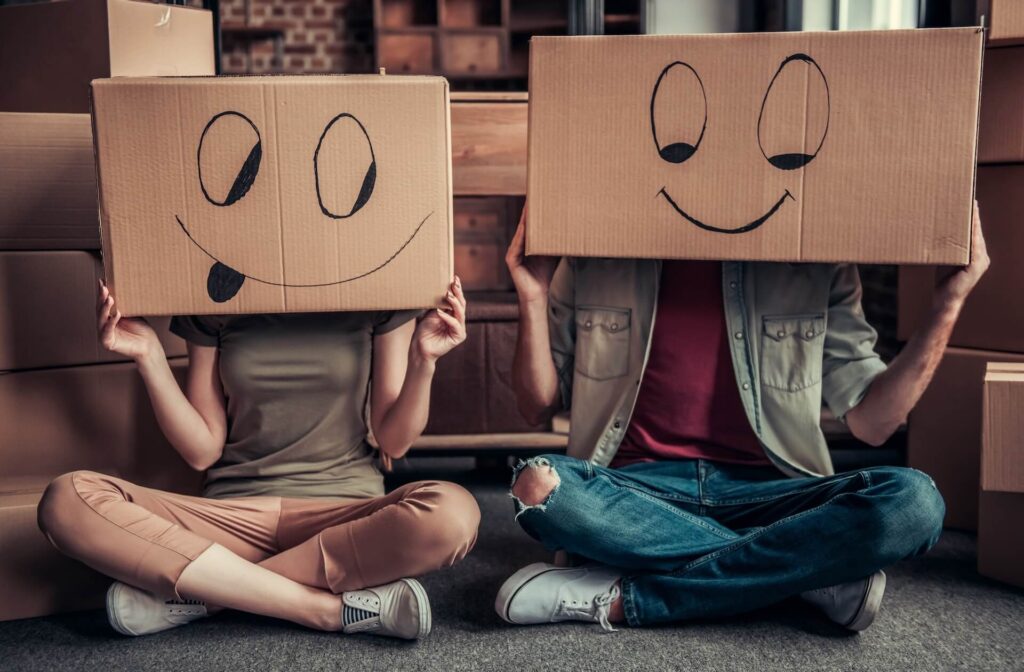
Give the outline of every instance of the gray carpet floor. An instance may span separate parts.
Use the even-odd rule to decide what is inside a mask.
[[[809,607],[795,600],[736,619],[603,634],[597,626],[579,623],[527,628],[508,627],[493,612],[494,593],[508,574],[524,564],[548,558],[512,521],[510,503],[505,493],[507,474],[448,470],[441,475],[466,484],[479,499],[484,516],[478,546],[460,566],[424,578],[434,612],[434,633],[421,643],[408,643],[368,636],[345,636],[312,632],[283,622],[231,613],[154,636],[134,639],[120,637],[110,630],[101,611],[0,623],[0,670],[187,670],[445,670],[737,670],[1024,670],[1024,592],[979,577],[974,568],[974,538],[949,531],[930,555],[892,567],[881,615],[870,630],[854,636],[825,621]],[[425,475],[404,472],[396,480]]]

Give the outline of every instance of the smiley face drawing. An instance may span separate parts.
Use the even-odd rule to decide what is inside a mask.
[[[825,144],[831,112],[831,95],[825,74],[815,59],[799,51],[784,58],[767,85],[757,119],[757,141],[761,156],[774,168],[781,171],[800,171],[814,161]],[[700,149],[709,125],[708,115],[707,90],[697,70],[686,62],[677,60],[664,67],[655,81],[650,98],[650,131],[659,159],[669,164],[680,165],[694,158]],[[682,219],[705,231],[724,234],[742,234],[756,230],[770,220],[787,202],[797,200],[787,187],[762,213],[751,213],[753,219],[738,226],[728,227],[704,221],[691,214],[673,196],[667,184],[656,192]],[[794,147],[791,138],[773,137],[767,119],[781,115],[786,104],[799,99],[783,91],[787,88],[805,87],[806,95],[816,95],[825,102],[815,110],[805,109],[804,113],[808,116],[809,128]],[[659,120],[679,113],[670,103],[659,105],[662,98],[669,98],[672,88],[688,97],[691,115],[685,123],[676,125],[675,132],[659,131]],[[694,111],[693,99],[700,102]]]
[[[314,188],[301,190],[315,196],[323,226],[341,225],[347,220],[357,217],[373,198],[378,176],[378,161],[373,142],[365,124],[351,112],[340,112],[331,117],[317,137],[293,138],[300,147],[305,142],[309,148],[307,166],[295,172],[306,177]],[[237,205],[258,188],[274,188],[274,184],[261,184],[260,173],[264,157],[264,135],[254,120],[241,111],[227,110],[216,114],[205,124],[196,147],[196,170],[202,197],[209,206],[227,209]],[[409,222],[405,236],[388,254],[348,272],[304,282],[288,282],[247,266],[236,265],[229,260],[230,250],[219,250],[215,241],[205,239],[200,230],[179,213],[174,213],[174,218],[184,235],[213,262],[207,276],[206,290],[210,300],[222,304],[235,297],[247,281],[282,287],[301,288],[323,287],[351,282],[375,273],[390,263],[412,242],[434,212],[425,212],[414,221]],[[281,212],[283,221],[288,221],[288,212]]]

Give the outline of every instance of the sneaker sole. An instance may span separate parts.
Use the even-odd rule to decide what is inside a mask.
[[[883,598],[887,580],[884,572],[880,571],[869,577],[868,582],[861,605],[854,617],[845,627],[854,631],[862,631],[866,629],[872,624],[880,610],[880,606]]]
[[[136,634],[127,629],[121,622],[117,615],[117,611],[114,605],[117,603],[120,591],[125,587],[119,582],[114,582],[108,589],[105,602],[108,621],[112,628],[121,635],[130,636],[136,636]]]
[[[495,611],[505,622],[520,625],[509,617],[508,611],[514,598],[526,584],[538,576],[551,571],[556,571],[564,568],[553,566],[547,563],[540,562],[525,566],[509,577],[499,590],[495,603]]]
[[[419,613],[419,629],[415,639],[421,639],[426,637],[431,632],[432,626],[432,619],[429,599],[425,590],[419,580],[406,578],[401,580],[413,591],[417,599],[417,605]]]

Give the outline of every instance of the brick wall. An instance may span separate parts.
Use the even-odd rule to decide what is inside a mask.
[[[221,0],[221,18],[223,27],[222,71],[229,74],[286,72],[293,73],[370,72],[373,66],[372,0],[247,0]],[[254,28],[262,27],[281,29],[284,33],[282,63],[276,63],[274,42],[270,40],[246,40],[241,34],[231,32],[230,27],[245,25]]]

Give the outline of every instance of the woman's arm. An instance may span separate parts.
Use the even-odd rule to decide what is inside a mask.
[[[466,336],[465,319],[466,300],[457,276],[450,286],[446,299],[450,311],[438,309],[430,312],[417,324],[411,321],[389,332],[374,337],[371,394],[371,422],[376,440],[383,455],[395,459],[403,457],[426,426],[429,414],[430,389],[437,359],[464,341]]]
[[[188,344],[189,366],[186,385],[187,394],[182,392],[171,370],[164,351],[153,329],[141,319],[122,318],[108,289],[101,285],[101,302],[98,319],[101,341],[105,348],[135,360],[146,386],[158,423],[168,440],[192,468],[202,471],[213,465],[222,454],[226,435],[226,411],[217,366],[217,348]]]

